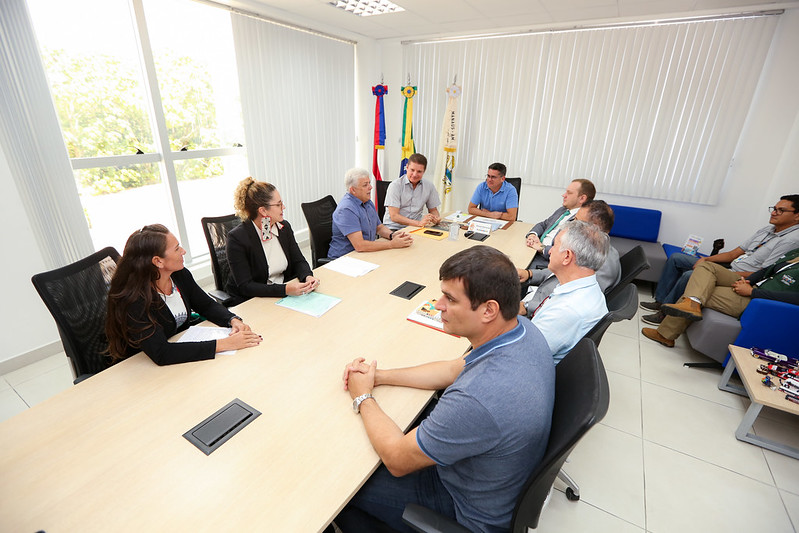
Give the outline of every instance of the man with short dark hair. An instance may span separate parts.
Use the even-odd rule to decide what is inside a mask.
[[[562,206],[555,210],[549,217],[535,225],[526,236],[526,244],[537,252],[528,268],[535,269],[542,269],[547,267],[551,247],[557,234],[564,225],[575,217],[580,208],[595,197],[596,190],[594,185],[589,179],[573,179],[562,196]]]
[[[595,273],[605,260],[609,246],[609,237],[598,226],[577,220],[572,220],[565,225],[555,238],[549,261],[549,268],[557,277],[559,284],[547,298],[533,312],[531,321],[545,337],[557,364],[586,333],[608,312],[604,295],[598,285]]]
[[[702,308],[709,308],[737,318],[741,315],[753,298],[771,299],[799,305],[799,247],[782,256],[773,264],[750,275],[745,279],[737,273],[712,262],[703,262],[693,271],[683,296],[674,304],[663,304],[662,309],[666,316],[657,329],[651,328],[642,328],[642,335],[667,347],[673,347],[676,340],[693,321],[702,320]]]
[[[505,181],[506,165],[497,162],[489,165],[485,181],[476,187],[468,207],[468,213],[479,216],[496,219],[515,221],[517,217],[518,207],[518,194],[515,187]]]
[[[548,268],[539,270],[531,269],[518,269],[518,271],[524,294],[520,307],[520,313],[531,317],[533,312],[553,291],[559,282],[556,276]],[[597,225],[606,234],[612,229],[615,217],[612,208],[605,202],[601,200],[594,200],[582,205],[574,219]],[[596,272],[596,276],[598,284],[603,293],[617,285],[621,278],[621,268],[618,251],[610,244],[605,261]]]
[[[674,304],[684,292],[693,271],[704,262],[725,264],[729,263],[729,270],[739,277],[745,277],[762,268],[773,263],[781,256],[799,245],[799,194],[784,195],[770,210],[769,225],[760,229],[746,241],[733,250],[702,258],[681,253],[673,253],[666,262],[655,292],[655,302],[640,302],[640,308],[655,313],[642,316],[642,322],[658,326],[666,316],[661,312],[661,304]]]
[[[416,226],[420,227],[431,226],[439,223],[441,218],[438,209],[441,201],[434,185],[430,182],[423,179],[427,164],[427,159],[423,154],[414,153],[409,158],[405,175],[399,179],[391,182],[387,189],[384,204],[386,209],[383,220],[383,224],[394,231],[407,226]],[[424,213],[426,207],[428,212]]]
[[[466,337],[471,344],[463,357],[403,369],[383,370],[359,357],[347,366],[343,376],[356,412],[360,412],[368,437],[383,463],[334,521],[344,532],[377,531],[386,524],[397,530],[407,531],[400,517],[407,503],[418,503],[457,520],[471,531],[508,531],[516,501],[529,475],[542,458],[547,445],[554,400],[554,367],[546,340],[530,322],[517,316],[519,284],[515,268],[506,256],[492,247],[478,245],[453,255],[440,267],[442,297],[436,302],[446,332]],[[404,434],[370,394],[379,385],[405,386],[431,390],[445,389],[432,411],[417,427]]]

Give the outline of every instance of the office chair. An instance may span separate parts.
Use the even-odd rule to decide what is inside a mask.
[[[312,255],[312,266],[315,268],[331,261],[327,257],[332,235],[332,215],[338,205],[332,196],[329,195],[321,199],[313,202],[300,204],[307,222],[310,236],[311,249]]]
[[[610,300],[623,290],[625,286],[632,282],[633,279],[642,271],[651,267],[646,258],[645,252],[640,244],[620,257],[621,273],[620,281],[612,288],[606,291],[606,299]]]
[[[516,533],[525,533],[528,527],[533,529],[537,528],[542,508],[557,475],[566,458],[586,432],[604,418],[609,406],[610,392],[606,373],[595,344],[591,339],[582,339],[564,358],[556,367],[555,401],[549,440],[543,459],[530,475],[518,498],[511,523],[511,532]],[[408,504],[403,514],[403,520],[417,532],[468,532],[466,528],[419,505]]]
[[[506,178],[506,181],[512,185],[513,185],[517,192],[517,195],[520,200],[521,188],[522,182],[521,177],[514,177],[512,178]]]
[[[607,330],[612,323],[631,318],[636,315],[638,302],[637,295],[637,289],[634,284],[628,283],[626,288],[612,302],[608,304],[608,313],[599,320],[590,331],[584,335],[584,338],[591,339],[598,348],[604,335]],[[571,501],[578,501],[580,498],[579,486],[574,479],[570,477],[568,473],[561,469],[556,476],[566,485],[565,495]]]
[[[385,201],[386,193],[391,181],[379,180],[376,183],[376,196],[377,204],[376,204],[378,216],[381,224],[384,218],[385,210]]]
[[[107,299],[110,283],[120,257],[119,253],[112,247],[107,247],[81,260],[57,269],[34,275],[31,280],[41,298],[56,322],[64,350],[71,363],[75,377],[73,383],[75,384],[111,366],[111,359],[106,355],[108,343],[105,331],[105,325],[107,313]]]
[[[598,347],[607,329],[614,321],[612,312],[608,312],[585,334],[583,338],[591,339]]]
[[[631,319],[636,316],[638,305],[638,290],[634,283],[629,282],[625,286],[620,288],[613,297],[606,297],[607,308],[613,316],[613,322],[618,322]]]
[[[209,295],[226,307],[234,304],[238,301],[225,291],[230,275],[230,268],[227,258],[226,246],[227,234],[234,228],[241,224],[241,220],[234,214],[217,217],[205,217],[201,219],[204,235],[210,251],[212,270],[216,289],[210,291]]]

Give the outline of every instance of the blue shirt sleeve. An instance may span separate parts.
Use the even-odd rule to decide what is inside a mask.
[[[422,451],[440,466],[449,466],[463,459],[481,455],[498,444],[501,433],[494,419],[484,407],[473,397],[459,390],[448,389],[428,417],[419,426],[416,436],[417,443]]]
[[[355,232],[362,232],[360,221],[358,215],[354,212],[350,206],[345,206],[345,207],[334,212],[333,216],[333,220],[340,230],[343,235],[346,236]]]
[[[483,184],[483,182],[476,187],[471,199],[470,202],[476,205],[476,206],[480,206],[481,204],[481,188]]]

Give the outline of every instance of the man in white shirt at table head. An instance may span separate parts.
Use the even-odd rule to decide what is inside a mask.
[[[509,259],[494,248],[478,245],[451,256],[439,269],[442,294],[437,303],[446,332],[465,337],[471,344],[463,356],[404,369],[382,370],[358,357],[344,369],[344,384],[353,399],[353,409],[361,414],[367,435],[383,463],[334,521],[344,532],[379,531],[386,525],[399,531],[409,531],[400,518],[407,503],[418,503],[456,520],[472,531],[504,531],[509,528],[515,503],[529,474],[543,457],[548,441],[554,398],[554,366],[545,338],[527,319],[517,316],[520,289],[517,272]],[[382,384],[432,390],[446,389],[427,417],[405,435],[370,394]]]
[[[398,230],[408,226],[426,227],[438,224],[441,219],[438,208],[442,203],[433,183],[423,179],[427,164],[427,159],[423,154],[414,153],[409,158],[405,176],[397,180],[391,182],[387,189],[384,202],[385,210],[383,224],[392,230]],[[428,212],[424,213],[425,207]]]
[[[533,311],[532,322],[545,337],[557,364],[586,333],[608,312],[604,295],[598,284],[595,273],[603,264],[608,253],[609,237],[596,225],[577,220],[572,220],[566,224],[556,237],[551,250],[548,268],[554,273],[560,283],[547,298]]]

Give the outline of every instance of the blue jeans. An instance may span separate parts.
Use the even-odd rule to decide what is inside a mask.
[[[455,520],[455,508],[451,497],[440,480],[435,466],[426,468],[401,477],[394,477],[382,464],[336,518],[335,522],[344,533],[354,533],[392,530],[413,533],[413,530],[404,524],[401,517],[407,503],[416,503],[422,505]]]
[[[698,257],[677,252],[672,254],[668,259],[665,265],[655,292],[655,298],[657,302],[670,304],[675,302],[683,295],[689,279],[693,271],[693,265],[698,261]]]

